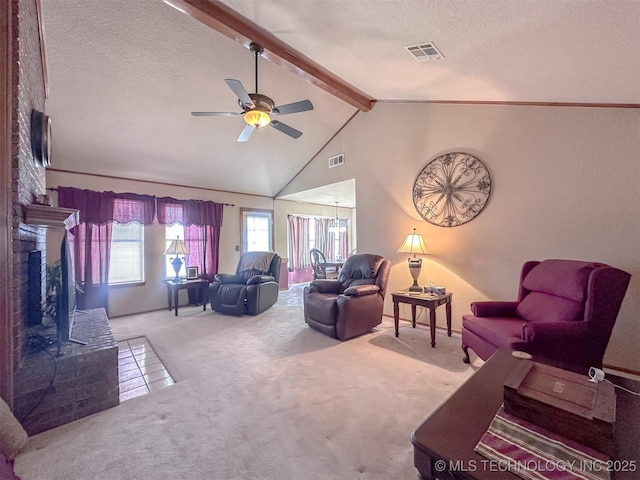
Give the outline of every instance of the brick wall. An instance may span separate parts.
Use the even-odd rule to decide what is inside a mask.
[[[51,354],[44,351],[26,356],[16,377],[15,388],[16,393],[14,413],[30,436],[120,404],[119,403],[118,364],[118,346],[103,308],[78,312],[76,326],[73,331],[73,335],[87,344],[65,343],[60,346],[60,351],[54,360],[55,350],[50,348]]]
[[[14,366],[18,367],[26,352],[26,336],[28,309],[27,293],[28,273],[28,252],[32,250],[46,251],[46,232],[44,228],[22,224],[23,212],[22,206],[33,202],[37,195],[46,193],[45,169],[36,165],[31,151],[30,128],[31,110],[34,108],[41,111],[45,110],[45,98],[36,4],[36,0],[12,0],[18,7],[17,31],[13,31],[15,57],[19,64],[13,66],[13,82],[17,87],[18,97],[14,98],[13,111],[14,125],[12,139],[12,192],[13,214],[13,316]],[[45,267],[43,263],[40,276],[45,277]]]
[[[14,373],[14,412],[30,435],[34,434],[119,404],[117,346],[103,309],[78,317],[78,324],[74,331],[87,345],[68,343],[60,345],[60,356],[55,357],[43,351],[27,355],[27,340],[29,321],[28,281],[29,277],[29,251],[42,250],[40,273],[43,291],[46,284],[46,228],[23,224],[23,206],[34,202],[38,194],[46,194],[45,168],[36,165],[31,151],[30,122],[32,108],[45,112],[45,89],[43,77],[36,0],[10,0],[17,7],[18,19],[13,36],[14,57],[19,61],[13,65],[12,78],[18,94],[13,100],[12,111],[13,124],[12,139],[12,195],[13,289],[12,322]]]

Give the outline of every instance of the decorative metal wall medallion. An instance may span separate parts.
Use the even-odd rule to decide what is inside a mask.
[[[491,184],[490,174],[482,161],[471,155],[460,152],[454,152],[439,156],[427,164],[418,175],[413,185],[413,202],[419,214],[428,222],[438,226],[451,227],[461,225],[468,222],[474,218],[483,210],[490,196]]]

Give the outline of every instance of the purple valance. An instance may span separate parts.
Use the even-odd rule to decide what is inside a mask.
[[[58,187],[58,206],[65,208],[71,208],[79,210],[81,223],[87,223],[100,225],[113,222],[124,224],[134,221],[144,225],[152,225],[155,215],[155,196],[128,193],[98,192],[70,187]]]
[[[223,204],[210,201],[192,200],[180,200],[170,197],[156,197],[157,207],[157,216],[159,224],[168,225],[178,223],[187,226],[191,225],[204,226],[210,226],[220,228],[222,224],[223,212]]]

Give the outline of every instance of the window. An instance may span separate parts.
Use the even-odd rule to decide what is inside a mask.
[[[349,246],[349,226],[350,222],[348,218],[340,218],[340,224],[345,227],[344,231],[332,232],[331,225],[335,218],[310,215],[294,215],[290,214],[287,216],[288,222],[288,251],[290,268],[297,270],[309,267],[310,261],[308,253],[311,249],[315,248],[321,251],[327,259],[336,260],[342,260],[348,258]]]
[[[242,218],[242,252],[257,251],[272,251],[272,236],[273,212],[266,210],[241,210]]]
[[[139,283],[144,282],[144,227],[140,224],[136,222],[131,222],[127,224],[121,224],[113,221],[112,228],[112,233],[110,257],[109,280],[109,284]]]
[[[184,230],[184,226],[178,222],[174,224],[165,226],[165,245],[164,252],[168,248],[172,240],[179,238],[185,240]],[[165,255],[165,272],[167,278],[174,278],[176,274],[171,261],[173,257],[172,255]],[[186,271],[184,264],[180,273],[184,275]]]

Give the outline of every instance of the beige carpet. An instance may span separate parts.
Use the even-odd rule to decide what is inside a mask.
[[[403,322],[399,338],[394,337],[392,320],[387,318],[376,332],[342,343],[310,329],[303,321],[300,286],[292,286],[270,310],[258,316],[230,317],[196,307],[181,307],[179,317],[166,310],[111,320],[117,340],[146,335],[177,384],[127,401],[118,406],[30,438],[16,460],[16,472],[24,480],[107,480],[264,479],[281,480],[374,479],[383,480],[416,479],[410,435],[419,423],[479,367],[463,365],[459,337],[438,332],[436,349],[430,348],[428,327],[413,328]]]

